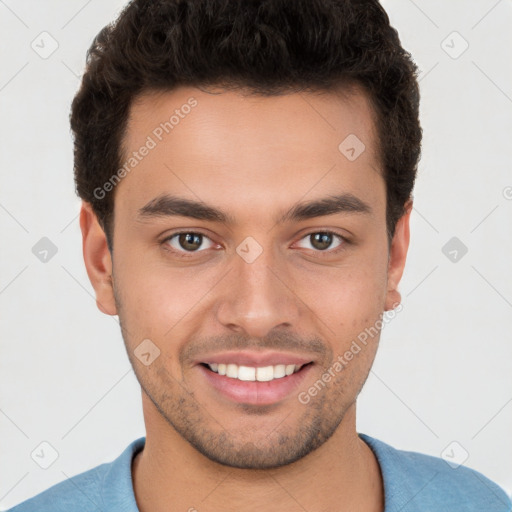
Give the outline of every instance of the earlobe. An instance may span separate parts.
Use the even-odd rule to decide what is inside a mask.
[[[82,232],[83,254],[85,264],[88,276],[95,291],[97,307],[104,313],[110,315],[117,315],[117,310],[114,297],[112,278],[112,261],[110,252],[107,243],[106,235],[89,203],[83,201],[80,213],[80,227]]]
[[[410,233],[409,224],[413,203],[412,199],[406,202],[404,214],[397,223],[390,250],[388,266],[388,276],[387,291],[384,310],[388,311],[396,308],[401,301],[401,295],[398,290],[398,286],[404,271],[409,244],[410,238]]]

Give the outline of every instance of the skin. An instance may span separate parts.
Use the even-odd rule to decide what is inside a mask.
[[[366,97],[361,91],[293,94],[265,98],[227,90],[215,95],[189,86],[168,92],[146,93],[133,103],[124,143],[127,153],[138,149],[158,125],[192,96],[199,103],[115,188],[113,257],[108,250],[105,235],[89,204],[83,203],[80,219],[85,263],[101,312],[119,316],[128,355],[141,386],[146,435],[145,449],[133,460],[132,471],[136,500],[141,511],[195,510],[222,511],[284,510],[297,511],[347,510],[384,511],[383,479],[375,456],[356,433],[356,399],[372,366],[380,338],[380,332],[305,405],[298,400],[299,393],[308,390],[361,333],[401,301],[397,288],[403,273],[409,242],[409,218],[413,203],[409,201],[389,247],[386,233],[385,212],[386,191],[375,149],[374,118]],[[240,404],[229,400],[210,387],[195,364],[195,356],[225,349],[276,349],[307,357],[314,363],[304,381],[286,398],[270,406]],[[233,216],[234,225],[174,216],[139,219],[137,211],[162,193],[205,202]],[[372,207],[369,214],[345,212],[277,225],[274,219],[297,203],[348,191]],[[205,235],[194,252],[164,238],[182,229]],[[337,147],[350,134],[356,134],[367,148],[355,161],[349,161]],[[143,339],[151,339],[161,354],[147,367],[133,353]],[[254,262],[248,264],[235,250],[250,235],[264,250]],[[330,230],[348,238],[349,244],[334,236],[330,247],[322,252],[309,235]],[[167,247],[190,257],[181,259]]]

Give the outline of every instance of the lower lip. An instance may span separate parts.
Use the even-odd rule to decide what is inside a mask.
[[[306,364],[299,371],[288,376],[264,382],[254,381],[244,381],[224,376],[210,370],[202,365],[198,365],[199,369],[213,388],[232,401],[245,404],[268,405],[276,403],[290,395],[300,384],[311,369],[312,364]]]

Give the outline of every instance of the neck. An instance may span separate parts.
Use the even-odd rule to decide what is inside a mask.
[[[143,392],[143,404],[146,427],[146,441],[144,449],[133,459],[132,474],[135,496],[140,512],[168,512],[170,505],[174,510],[220,512],[228,509],[246,512],[264,510],[307,510],[311,512],[338,509],[374,512],[384,512],[384,496],[382,478],[379,465],[372,451],[357,434],[355,427],[355,402],[348,410],[334,434],[320,447],[294,463],[274,469],[264,470],[240,469],[222,465],[205,457],[180,436],[161,416],[147,396]]]

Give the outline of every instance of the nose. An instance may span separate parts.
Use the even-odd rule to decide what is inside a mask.
[[[243,333],[247,336],[263,338],[273,329],[296,327],[300,312],[298,295],[294,289],[294,285],[288,272],[284,270],[284,263],[277,262],[269,250],[263,250],[256,260],[250,263],[237,255],[234,256],[233,267],[222,284],[221,296],[217,310],[217,320],[232,331]]]

